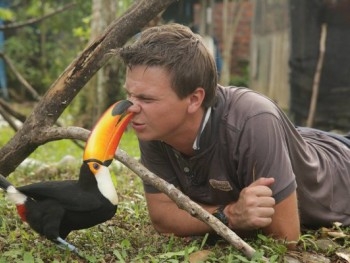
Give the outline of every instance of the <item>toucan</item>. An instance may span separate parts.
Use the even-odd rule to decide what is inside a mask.
[[[98,121],[90,134],[85,146],[82,163],[78,180],[48,181],[44,181],[15,188],[4,176],[0,175],[0,187],[6,191],[7,198],[16,205],[18,214],[23,221],[28,223],[31,228],[41,235],[52,241],[60,246],[76,252],[78,251],[76,247],[65,240],[65,239],[72,230],[76,230],[88,228],[106,221],[113,217],[116,212],[118,203],[118,197],[108,167],[112,161],[122,135],[133,115],[126,110],[133,104],[127,100],[121,100],[109,107]]]

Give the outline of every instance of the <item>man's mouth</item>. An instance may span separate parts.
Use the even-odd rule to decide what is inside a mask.
[[[143,128],[144,128],[145,124],[140,122],[133,121],[132,120],[131,125],[135,130],[139,130]]]

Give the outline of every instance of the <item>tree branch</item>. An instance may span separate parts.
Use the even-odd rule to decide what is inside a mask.
[[[118,160],[135,173],[144,181],[150,184],[162,192],[166,194],[177,204],[179,208],[184,210],[193,216],[199,219],[207,224],[218,234],[225,239],[232,245],[250,259],[251,259],[256,251],[248,244],[243,240],[234,232],[226,226],[219,220],[201,207],[201,206],[194,202],[187,196],[171,184],[170,184],[161,178],[152,173],[135,159],[128,156],[125,152],[118,148],[115,157]],[[266,258],[262,258],[266,262],[268,262]]]
[[[151,172],[135,159],[129,156],[125,151],[118,149],[116,152],[115,158],[131,170],[144,181],[155,187],[162,192],[166,194],[177,204],[179,208],[184,210],[193,216],[208,224],[214,231],[225,239],[237,249],[249,258],[252,258],[256,251],[236,234],[219,220],[201,207],[201,206],[194,202],[187,196],[175,187]],[[70,127],[68,128],[51,128],[47,129],[42,133],[38,142],[42,143],[62,139],[78,139],[83,141],[87,141],[90,131],[83,128],[75,127]]]
[[[31,19],[24,22],[14,23],[9,24],[0,26],[0,31],[3,30],[10,30],[19,28],[23,27],[37,23],[41,22],[46,19],[52,16],[56,15],[65,11],[66,10],[71,8],[77,4],[74,3],[70,3],[50,13],[39,18]]]
[[[7,121],[11,128],[15,131],[17,131],[19,128],[15,122],[13,120],[10,115],[0,103],[0,115],[3,116],[4,120]]]
[[[18,112],[11,107],[11,105],[1,98],[0,99],[0,106],[2,106],[5,111],[9,114],[23,123],[26,119],[26,116]]]
[[[5,53],[0,52],[0,57],[2,57],[7,65],[12,71],[15,75],[18,80],[22,83],[25,88],[27,89],[34,99],[38,101],[40,98],[40,96],[36,91],[26,80],[20,73],[16,68],[14,64],[9,57],[4,54]]]
[[[108,60],[112,55],[111,50],[121,47],[133,36],[151,20],[175,0],[144,0],[142,1],[136,1],[134,5],[122,16],[111,23],[107,28],[104,33],[87,47],[66,69],[52,85],[40,100],[29,117],[26,120],[23,126],[15,135],[0,151],[0,173],[6,176],[15,170],[18,165],[34,151],[40,145],[37,138],[47,129],[55,124],[61,114],[83,87],[91,78]]]
[[[51,127],[44,130],[40,133],[40,136],[35,137],[35,143],[42,145],[48,142],[60,140],[64,139],[68,139],[86,141],[90,132],[90,131],[80,127]]]
[[[162,10],[176,0],[145,0],[143,1],[138,1],[120,18],[114,21],[101,36],[88,46],[76,60],[72,62],[62,74],[52,85],[36,106],[33,112],[26,120],[22,128],[15,135],[0,151],[0,174],[6,176],[10,173],[31,153],[39,146],[50,141],[62,139],[78,139],[86,141],[90,132],[85,129],[77,127],[60,128],[56,127],[52,127],[64,110],[87,82],[104,64],[111,56],[108,51],[120,47],[125,44],[128,39],[135,34]],[[116,158],[134,172],[143,180],[149,183],[166,194],[182,209],[206,223],[231,244],[238,249],[248,257],[251,258],[256,251],[245,242],[231,230],[197,204],[191,200],[179,190],[162,179],[158,177],[149,171],[136,160],[128,156],[125,152],[118,150]]]

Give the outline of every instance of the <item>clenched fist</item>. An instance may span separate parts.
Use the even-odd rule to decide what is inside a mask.
[[[242,190],[239,197],[238,201],[237,201],[226,206],[224,212],[228,218],[229,224],[228,226],[233,229],[246,230],[253,230],[265,227],[269,225],[272,221],[272,217],[274,213],[275,200],[272,196],[272,191],[269,186],[274,183],[274,178],[260,178]]]

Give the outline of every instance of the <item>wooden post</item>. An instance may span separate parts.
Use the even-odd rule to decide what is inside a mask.
[[[327,24],[323,22],[321,29],[320,43],[319,50],[319,56],[318,60],[314,77],[312,91],[310,104],[308,117],[307,120],[307,127],[312,127],[314,122],[315,114],[317,106],[318,93],[319,93],[320,80],[323,66],[324,56],[326,49],[327,28]]]

